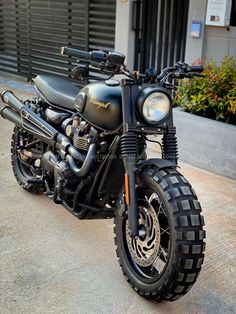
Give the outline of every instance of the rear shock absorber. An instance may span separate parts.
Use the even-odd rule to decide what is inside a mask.
[[[164,135],[162,139],[162,158],[165,159],[170,160],[176,163],[177,165],[178,155],[178,146],[176,134],[176,128],[173,126],[169,127],[168,127],[167,131]]]
[[[130,233],[131,237],[135,237],[138,236],[138,211],[136,193],[136,172],[137,152],[138,154],[137,145],[138,145],[137,141],[137,137],[135,132],[129,131],[121,136],[121,154],[123,159],[125,170],[125,201],[128,211],[128,217]]]

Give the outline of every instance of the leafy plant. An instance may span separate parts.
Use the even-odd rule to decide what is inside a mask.
[[[185,111],[202,116],[232,124],[236,124],[236,64],[233,58],[229,57],[225,57],[219,66],[213,61],[209,61],[205,62],[203,73],[205,77],[181,80],[176,92],[175,103]]]

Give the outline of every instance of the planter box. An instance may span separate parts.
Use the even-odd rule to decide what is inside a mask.
[[[216,173],[225,176],[236,179],[236,126],[216,121],[181,111],[178,107],[173,110],[174,114],[174,123],[177,129],[177,135],[179,147],[179,158],[180,160],[196,166]]]

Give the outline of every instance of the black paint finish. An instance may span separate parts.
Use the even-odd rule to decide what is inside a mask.
[[[101,129],[108,130],[113,130],[117,128],[121,125],[122,121],[122,115],[121,92],[121,86],[109,86],[102,82],[98,82],[89,84],[82,89],[78,96],[79,99],[75,101],[75,107],[80,113],[83,118],[96,126]],[[84,98],[84,103],[80,100]],[[79,105],[76,104],[79,103]]]

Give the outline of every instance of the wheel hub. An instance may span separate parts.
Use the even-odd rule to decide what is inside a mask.
[[[129,230],[128,221],[126,224],[126,234],[127,242],[130,254],[137,264],[143,267],[147,267],[152,265],[156,259],[158,254],[160,243],[160,227],[156,212],[151,204],[149,202],[143,206],[139,206],[139,236],[135,238],[131,238]]]

